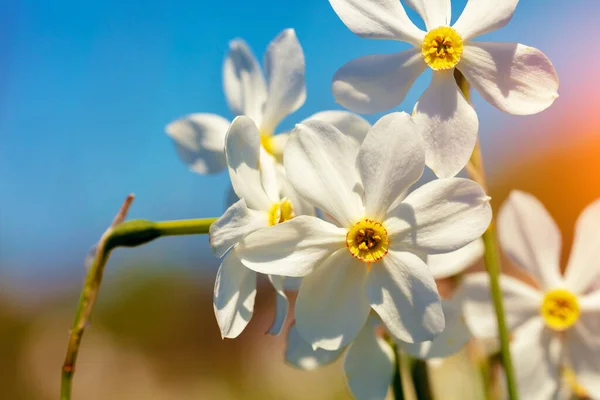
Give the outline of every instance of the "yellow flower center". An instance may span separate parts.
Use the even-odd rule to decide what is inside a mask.
[[[274,203],[269,212],[269,216],[268,221],[270,226],[272,226],[292,219],[295,215],[291,202],[284,198],[279,203]]]
[[[426,63],[434,70],[446,70],[454,68],[461,58],[463,51],[463,41],[461,37],[453,28],[443,26],[434,29],[428,32],[423,41],[422,48],[422,53]]]
[[[352,226],[349,230],[346,236],[346,244],[352,256],[364,262],[369,263],[376,262],[383,258],[388,253],[389,241],[387,231],[381,223],[374,221],[365,218]]]
[[[570,292],[564,289],[553,289],[545,294],[540,308],[540,312],[547,326],[556,331],[564,331],[573,325],[578,319],[580,315],[580,310],[578,301],[576,296]]]

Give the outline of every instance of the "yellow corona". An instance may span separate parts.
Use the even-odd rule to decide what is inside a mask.
[[[389,246],[389,240],[387,232],[383,225],[376,221],[370,220],[365,218],[352,226],[349,230],[346,236],[346,244],[352,256],[364,262],[368,263],[377,262],[387,254]]]
[[[422,48],[422,53],[426,63],[434,70],[446,70],[454,68],[460,60],[463,52],[463,41],[460,35],[451,27],[438,27],[428,32],[423,41]]]
[[[284,198],[279,203],[274,203],[269,212],[269,225],[272,226],[292,219],[295,215],[291,202]]]
[[[576,296],[567,290],[563,289],[553,289],[545,294],[542,303],[540,311],[543,318],[547,326],[556,331],[563,331],[569,328],[579,319],[580,313],[579,303]]]

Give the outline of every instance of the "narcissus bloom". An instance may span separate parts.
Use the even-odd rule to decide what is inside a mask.
[[[266,78],[248,45],[242,39],[236,39],[230,42],[230,48],[223,65],[223,81],[225,94],[230,108],[234,115],[244,115],[250,117],[259,129],[262,147],[280,160],[288,133],[283,133],[273,136],[275,129],[281,120],[301,107],[306,99],[304,54],[293,29],[285,29],[268,46],[264,61]],[[174,141],[180,158],[194,171],[201,174],[220,172],[226,165],[224,150],[225,136],[230,124],[228,120],[218,115],[205,113],[195,113],[171,122],[166,128],[167,133]],[[308,118],[323,120],[333,124],[350,136],[356,131],[363,131],[366,121],[354,114],[343,111],[332,110],[320,112]]]
[[[385,328],[375,313],[371,312],[368,321],[354,341],[345,347],[336,351],[328,351],[320,348],[314,349],[300,337],[294,324],[289,330],[286,354],[286,361],[295,367],[306,370],[312,370],[324,365],[327,365],[338,359],[340,355],[345,354],[344,369],[347,385],[357,400],[384,400],[392,381],[394,370],[394,358],[393,349],[385,337]],[[462,317],[459,299],[442,300],[445,322],[445,330],[432,341],[410,344],[395,340],[401,350],[416,358],[427,359],[445,357],[462,349],[470,338],[470,334]],[[427,262],[434,279],[441,279],[449,276],[448,271],[461,271],[471,266],[482,254],[481,240],[478,240],[456,251],[430,257],[435,259],[434,263]]]
[[[284,165],[288,179],[301,196],[328,215],[329,222],[310,216],[300,216],[263,231],[248,235],[236,246],[236,253],[246,266],[258,272],[294,277],[304,277],[296,303],[296,320],[298,332],[311,346],[335,351],[355,339],[363,327],[372,308],[378,314],[392,335],[399,340],[411,343],[431,340],[445,328],[441,303],[435,282],[422,257],[426,254],[453,251],[471,242],[482,234],[490,222],[491,214],[488,198],[478,184],[469,180],[454,178],[436,180],[422,186],[404,198],[400,195],[421,177],[424,167],[424,144],[411,117],[405,113],[392,113],[381,118],[369,131],[361,145],[331,125],[320,121],[311,121],[296,126],[285,148]]]
[[[454,176],[467,164],[477,139],[478,119],[474,110],[462,94],[455,81],[454,68],[458,69],[472,86],[491,104],[508,113],[521,115],[537,113],[549,107],[557,97],[558,77],[550,61],[541,51],[518,43],[473,42],[473,38],[500,28],[509,22],[519,0],[470,0],[454,25],[450,27],[450,0],[405,0],[407,4],[417,11],[424,20],[427,32],[422,31],[411,22],[399,0],[330,0],[331,5],[347,27],[360,37],[395,40],[411,43],[415,48],[394,54],[365,56],[351,61],[338,70],[333,79],[333,91],[337,101],[354,112],[371,113],[384,111],[399,105],[417,77],[428,68],[433,69],[433,78],[429,87],[421,97],[416,108],[416,120],[422,127],[426,145],[426,163],[440,177]]]
[[[500,281],[504,297],[507,322],[513,335],[511,346],[521,397],[525,399],[552,399],[559,390],[565,368],[572,372],[576,381],[584,388],[593,399],[600,399],[600,338],[600,290],[592,288],[600,275],[600,199],[594,202],[584,210],[577,222],[573,247],[567,267],[563,276],[560,271],[561,237],[558,228],[541,203],[531,195],[514,191],[499,212],[498,229],[501,246],[515,263],[527,269],[536,280],[538,287],[534,288],[510,276],[502,276]],[[474,335],[483,337],[495,335],[496,324],[489,297],[489,283],[486,275],[480,273],[466,276],[461,290],[464,296],[464,311],[467,322]]]
[[[214,291],[214,308],[218,323],[223,337],[232,338],[237,337],[243,330],[252,316],[256,291],[256,273],[242,265],[235,252],[235,246],[245,235],[274,226],[302,214],[314,214],[314,209],[299,197],[287,181],[282,166],[277,164],[274,159],[261,148],[259,131],[251,118],[239,115],[233,122],[226,135],[226,158],[232,185],[239,200],[228,209],[210,228],[210,244],[218,258],[225,256],[218,271]],[[277,297],[275,321],[269,332],[278,335],[284,322],[288,307],[287,299],[284,290],[285,283],[283,277],[270,275],[269,278],[276,290]]]

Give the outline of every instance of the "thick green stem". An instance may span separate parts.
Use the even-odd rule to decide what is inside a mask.
[[[502,292],[500,285],[499,279],[501,268],[500,255],[494,221],[492,222],[482,237],[485,249],[484,260],[490,281],[490,288],[491,296],[496,315],[503,367],[505,371],[507,388],[509,400],[518,400],[518,393],[516,380],[510,352],[510,337],[505,318],[505,315]],[[488,193],[488,189],[480,144],[478,140],[468,165],[467,169],[472,179],[480,184],[484,190]],[[470,86],[460,71],[456,70],[455,75],[456,80],[466,99],[470,102]]]
[[[393,342],[392,346],[395,358],[395,367],[393,380],[392,384],[394,397],[394,400],[405,400],[403,385],[402,381],[401,366],[402,361],[401,360],[401,356],[399,352],[398,346]]]
[[[411,365],[411,372],[413,384],[417,400],[433,400],[433,396],[429,382],[429,375],[427,367],[427,363],[425,360],[413,359]]]
[[[71,331],[65,361],[62,368],[61,381],[61,400],[71,400],[72,385],[78,353],[84,331],[87,325],[96,300],[102,279],[105,266],[112,250],[117,247],[132,247],[142,245],[162,236],[201,234],[207,234],[211,225],[216,219],[204,219],[173,221],[154,222],[142,220],[136,220],[123,222],[133,199],[132,195],[128,196],[112,224],[102,236],[97,246],[94,258],[89,268],[79,301]]]

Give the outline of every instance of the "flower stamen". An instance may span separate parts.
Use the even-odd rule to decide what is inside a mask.
[[[547,326],[556,331],[563,331],[571,327],[578,319],[580,315],[580,310],[577,298],[574,294],[564,289],[553,289],[545,294],[540,308],[540,312]]]
[[[352,226],[349,230],[346,236],[346,244],[352,256],[364,262],[368,263],[377,262],[387,254],[389,245],[389,241],[386,229],[379,222],[370,220],[365,218]]]
[[[438,27],[428,32],[423,41],[422,48],[422,54],[427,64],[434,70],[445,70],[454,68],[461,58],[463,50],[463,41],[460,35],[451,27]]]
[[[272,226],[289,220],[296,216],[291,202],[284,198],[279,202],[273,204],[269,211],[269,215],[268,220],[270,226]]]

